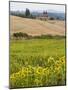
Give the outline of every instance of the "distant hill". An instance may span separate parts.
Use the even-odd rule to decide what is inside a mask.
[[[48,16],[51,17],[56,18],[54,19],[65,20],[65,13],[60,12],[52,11],[49,10],[48,12]],[[10,11],[10,15],[12,15],[24,17],[25,13],[24,11]],[[40,16],[44,13],[42,12],[35,11],[31,12],[31,15],[36,16],[34,17]]]
[[[65,18],[65,14],[63,13],[48,13],[48,16],[51,17],[58,18],[62,20],[66,19]]]
[[[58,18],[60,20],[64,20],[65,18],[65,14],[63,13],[49,12],[48,11],[48,16],[51,17],[55,18],[56,20]],[[40,15],[41,17],[42,13],[40,12],[32,12],[32,15],[39,16]]]

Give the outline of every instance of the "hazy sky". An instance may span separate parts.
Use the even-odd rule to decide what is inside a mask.
[[[18,10],[23,11],[21,10],[25,11],[26,8],[29,8],[31,12],[32,11],[42,11],[45,10],[54,11],[58,12],[56,11],[61,12],[65,12],[65,5],[61,5],[47,4],[40,4],[32,3],[28,3],[14,2],[10,2],[10,10],[14,10],[12,11]]]

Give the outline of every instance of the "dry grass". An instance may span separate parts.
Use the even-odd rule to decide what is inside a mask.
[[[11,34],[15,32],[22,32],[26,33],[30,35],[34,35],[32,36],[44,34],[47,35],[45,34],[58,35],[65,35],[65,22],[63,21],[56,20],[50,21],[52,20],[44,21],[43,21],[35,19],[31,19],[23,18],[15,16],[10,16],[10,32]]]

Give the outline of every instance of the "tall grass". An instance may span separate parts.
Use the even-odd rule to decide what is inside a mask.
[[[31,87],[44,86],[48,86],[65,85],[66,83],[66,74],[65,57],[65,40],[63,39],[58,39],[60,40],[54,39],[29,39],[25,40],[11,40],[10,43],[10,88],[14,88],[27,87]]]

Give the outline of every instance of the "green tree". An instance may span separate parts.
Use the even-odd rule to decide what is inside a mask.
[[[27,17],[31,16],[30,15],[30,11],[27,7],[25,13],[26,18]]]

